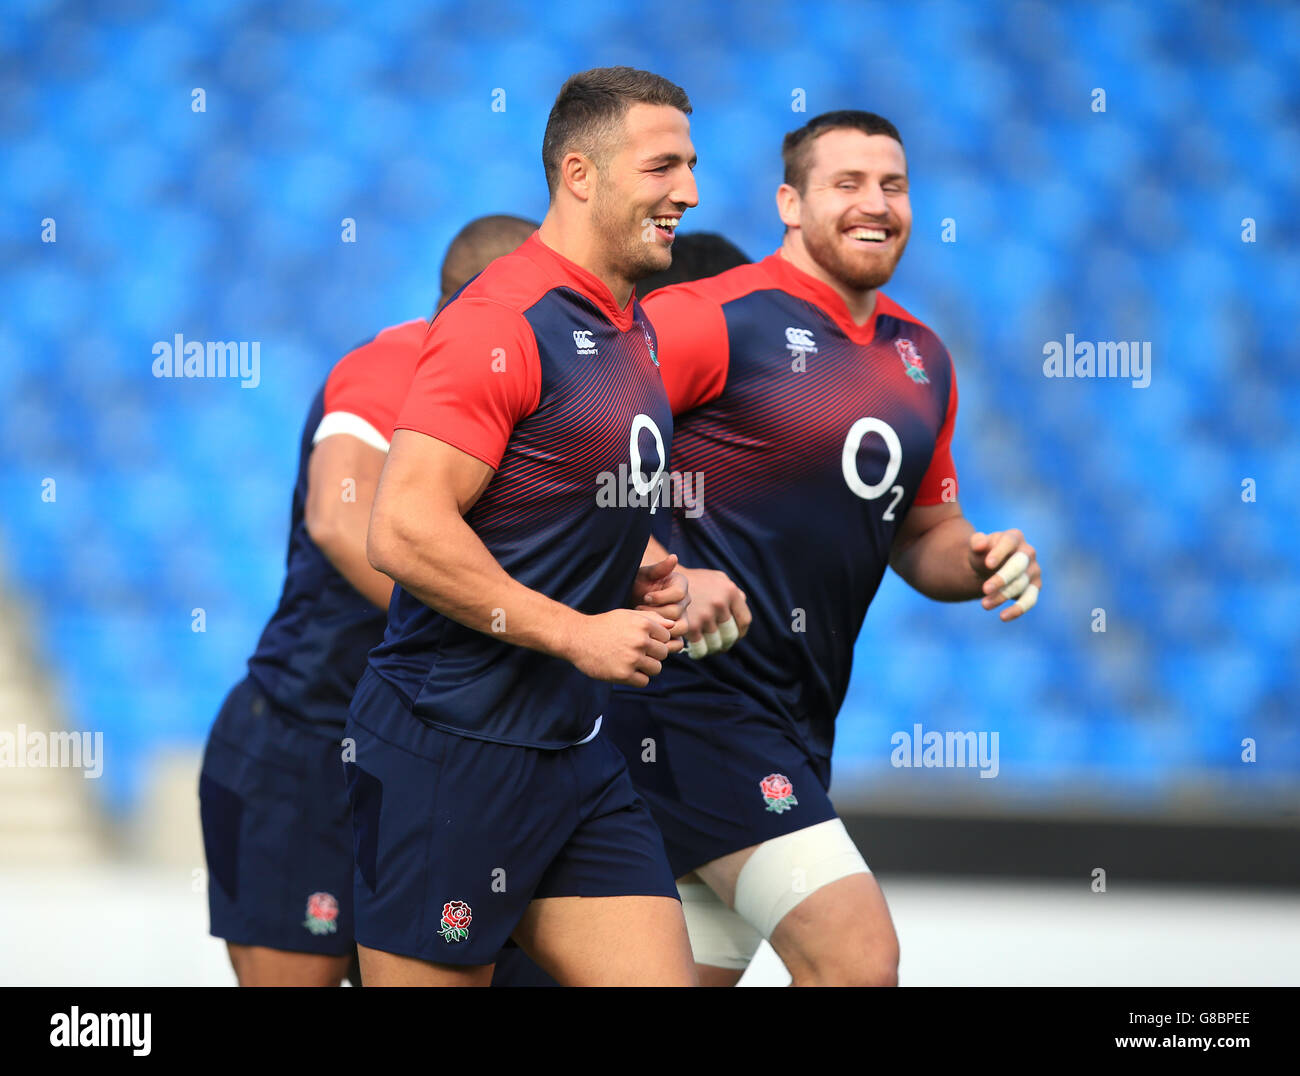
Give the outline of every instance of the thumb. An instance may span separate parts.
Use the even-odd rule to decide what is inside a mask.
[[[656,581],[666,578],[671,575],[677,564],[678,560],[675,554],[670,554],[662,560],[652,565],[643,565],[641,569],[642,578],[647,581]]]

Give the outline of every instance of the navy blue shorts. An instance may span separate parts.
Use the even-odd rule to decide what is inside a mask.
[[[344,756],[356,838],[354,887],[357,943],[379,950],[445,964],[484,965],[494,962],[533,899],[564,896],[648,895],[678,897],[660,836],[644,802],[636,795],[621,755],[602,734],[586,743],[558,750],[503,745],[434,729],[414,716],[401,696],[373,670],[367,669],[356,690],[345,735],[355,742],[355,759]]]
[[[722,856],[837,817],[828,795],[830,761],[817,759],[777,721],[737,695],[696,692],[660,696],[619,689],[614,693],[602,730],[622,752],[637,791],[649,805],[661,833],[676,878]]]
[[[212,934],[229,942],[299,952],[344,956],[353,950],[352,879],[352,826],[339,742],[317,728],[308,728],[273,704],[249,678],[231,690],[213,726],[204,755],[199,788],[202,828],[209,873],[208,891]]]

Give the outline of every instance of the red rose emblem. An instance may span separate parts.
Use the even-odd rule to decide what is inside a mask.
[[[308,903],[308,914],[311,918],[327,921],[333,921],[338,917],[339,909],[337,901],[330,893],[317,893],[310,895]]]
[[[923,359],[913,342],[907,339],[900,339],[895,342],[895,347],[901,358],[908,363],[924,370]]]
[[[445,904],[442,917],[444,924],[450,927],[461,929],[467,929],[471,923],[472,917],[470,908],[464,901],[453,901]]]
[[[771,774],[759,783],[764,797],[769,800],[780,800],[788,797],[793,793],[792,784],[786,776],[781,774]]]

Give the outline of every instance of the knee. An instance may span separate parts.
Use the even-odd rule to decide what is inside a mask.
[[[811,962],[793,976],[793,986],[882,987],[896,987],[898,983],[899,952],[896,943],[892,945],[865,947],[849,947]]]

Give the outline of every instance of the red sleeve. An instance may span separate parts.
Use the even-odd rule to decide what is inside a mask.
[[[726,382],[729,358],[729,346],[725,319],[719,303],[698,293],[689,283],[664,288],[654,292],[642,301],[642,306],[655,329],[661,373],[673,414],[680,414],[706,403],[720,395]]]
[[[955,501],[957,497],[958,488],[956,471],[951,452],[951,446],[958,401],[958,394],[955,370],[950,362],[950,385],[946,415],[937,437],[933,456],[913,504],[926,506]]]
[[[494,469],[498,467],[515,425],[538,408],[541,374],[535,336],[521,313],[494,301],[476,298],[463,298],[448,306],[434,321],[424,342],[423,352],[395,427],[426,434],[472,455]]]
[[[389,438],[415,368],[428,327],[428,321],[418,319],[382,331],[374,339],[352,351],[337,363],[329,375],[325,386],[323,415],[352,415],[364,421],[385,441]],[[335,432],[356,432],[352,427],[337,422],[328,427]]]

